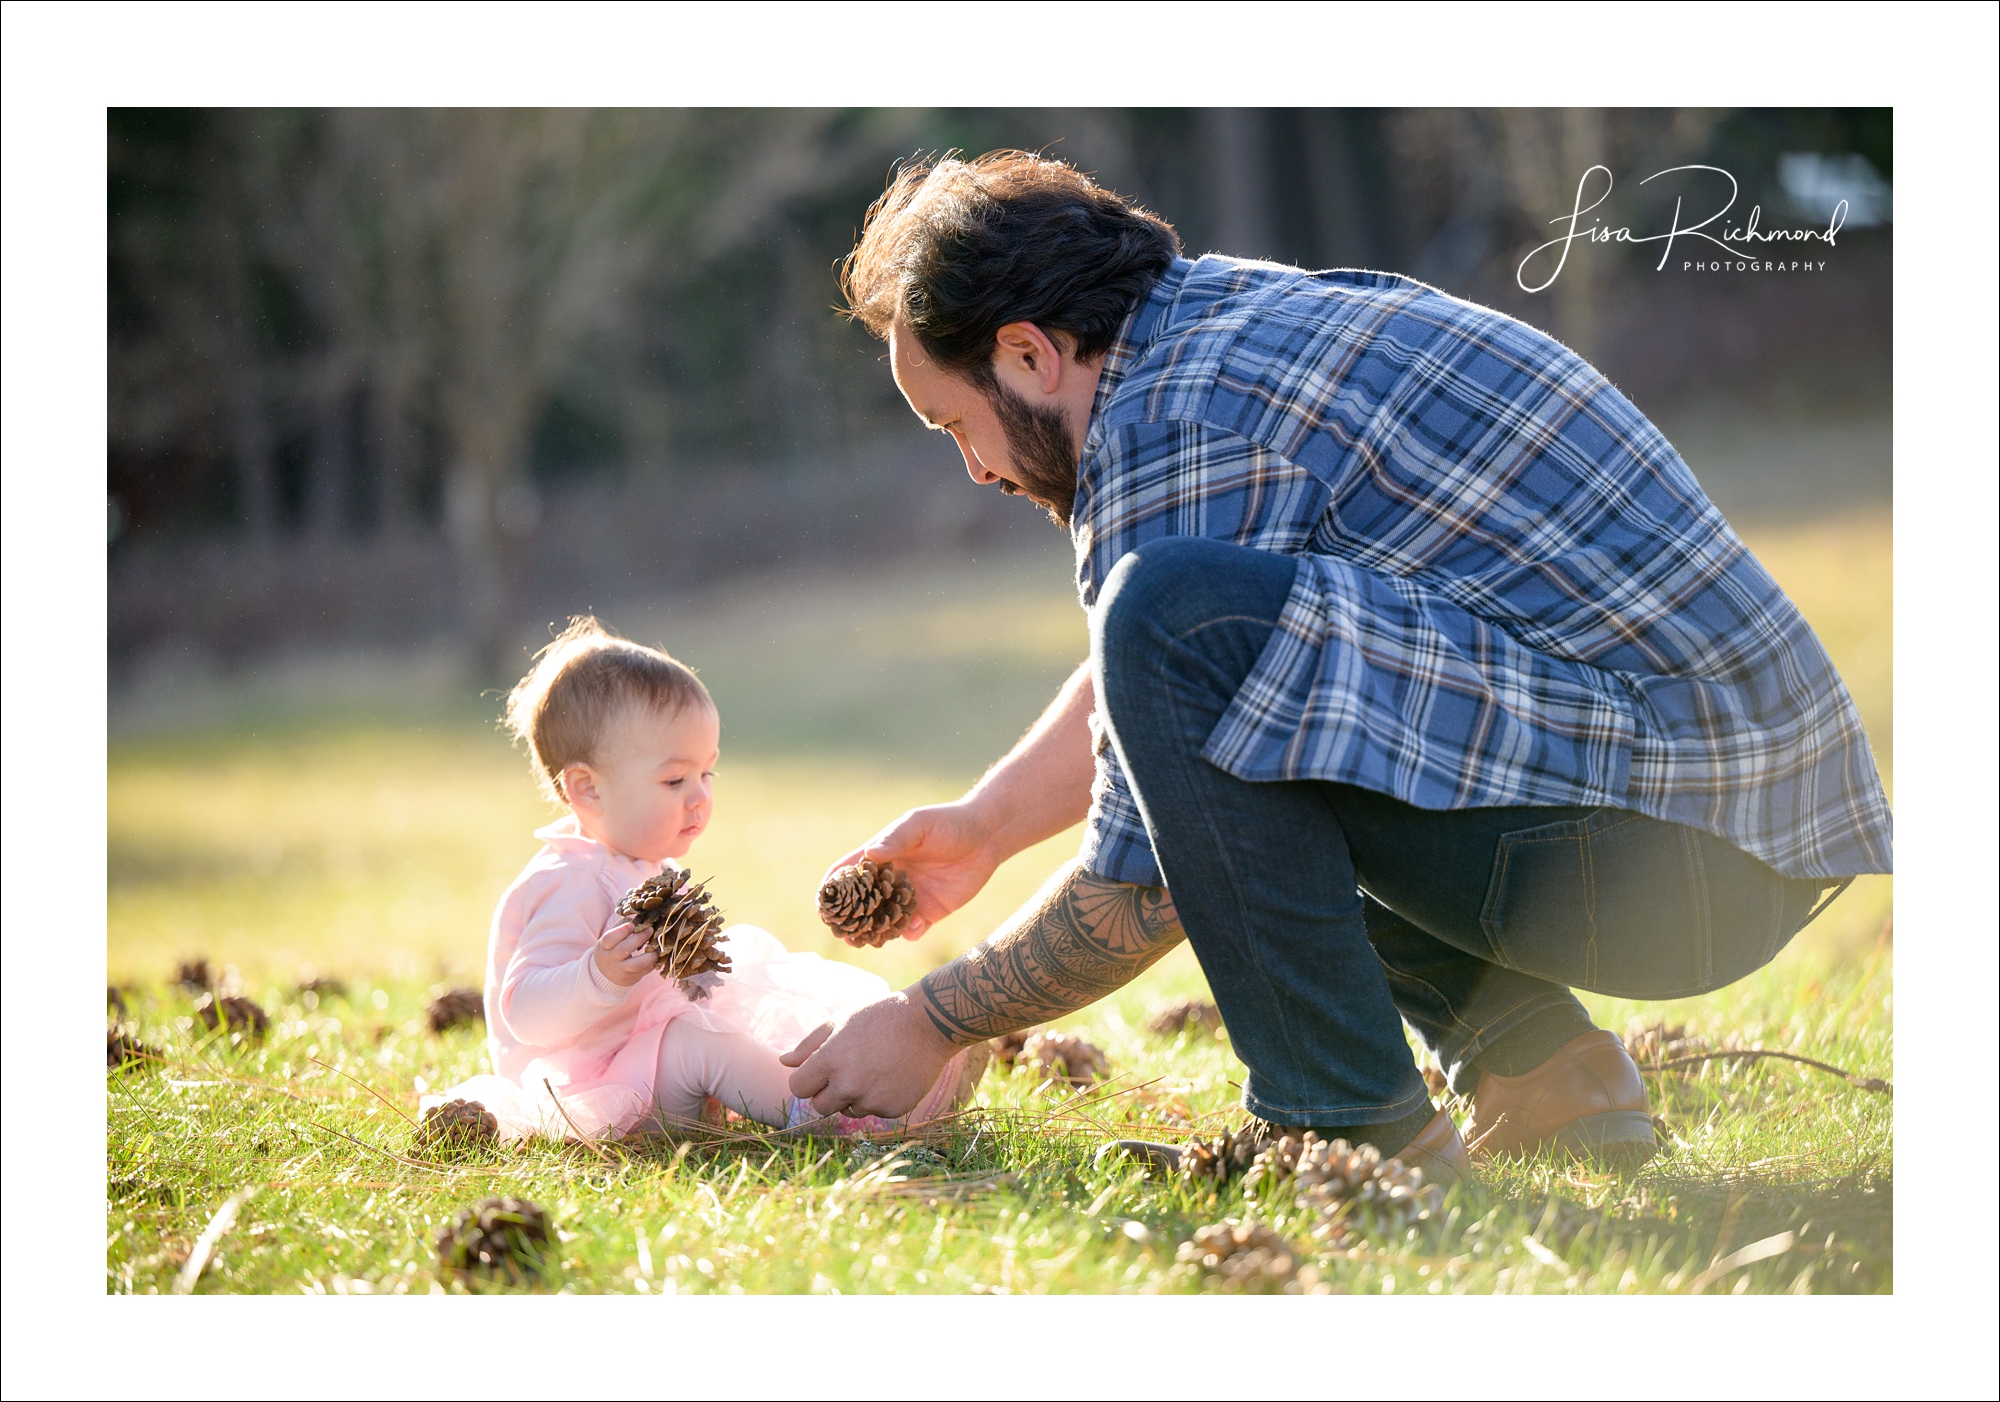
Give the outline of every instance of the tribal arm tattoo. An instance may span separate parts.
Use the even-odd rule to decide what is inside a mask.
[[[979,946],[922,978],[919,1003],[939,1032],[953,1043],[965,1045],[1074,1012],[1131,981],[1186,938],[1167,889],[1108,880],[1074,864],[1056,874],[1003,928]]]

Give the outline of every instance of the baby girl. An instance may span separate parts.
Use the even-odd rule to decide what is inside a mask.
[[[495,1071],[423,1100],[477,1099],[496,1115],[504,1140],[535,1134],[596,1136],[698,1117],[708,1097],[765,1126],[839,1133],[894,1129],[945,1114],[971,1093],[978,1070],[961,1051],[923,1100],[903,1121],[820,1116],[788,1093],[789,1070],[778,1059],[809,1031],[888,994],[887,983],[873,974],[809,954],[793,954],[756,926],[732,925],[721,937],[733,967],[707,997],[694,1001],[658,970],[645,934],[614,911],[622,894],[686,855],[710,822],[720,723],[715,703],[693,672],[665,653],[615,637],[592,618],[581,618],[546,648],[508,698],[507,723],[527,747],[540,786],[570,814],[534,833],[544,844],[502,896],[492,921],[484,986],[488,1047]]]

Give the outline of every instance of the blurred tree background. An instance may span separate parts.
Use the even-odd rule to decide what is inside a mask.
[[[1546,328],[1586,354],[1663,425],[1889,412],[1891,119],[1888,111],[1274,109],[453,111],[113,110],[109,116],[109,372],[110,648],[114,689],[153,656],[178,653],[226,666],[296,647],[452,645],[489,681],[518,675],[522,645],[559,614],[773,567],[830,568],[1003,550],[1049,527],[1018,504],[968,490],[948,444],[921,431],[896,394],[876,343],[835,314],[835,268],[896,161],[922,152],[1020,147],[1057,154],[1167,217],[1190,250],[1402,271]],[[1826,274],[1709,276],[1655,270],[1656,246],[1579,246],[1551,290],[1530,296],[1514,280],[1522,255],[1556,235],[1589,166],[1609,166],[1618,183],[1589,221],[1665,230],[1673,195],[1640,179],[1689,162],[1726,168],[1743,185],[1731,223],[1759,207],[1763,226],[1824,227],[1836,198],[1850,207]]]

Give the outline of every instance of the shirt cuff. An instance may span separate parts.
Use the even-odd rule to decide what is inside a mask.
[[[596,962],[594,952],[585,954],[586,978],[579,992],[588,999],[608,1007],[621,1004],[638,985],[619,986],[608,979]]]

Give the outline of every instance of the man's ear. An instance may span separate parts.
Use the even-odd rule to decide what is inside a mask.
[[[562,790],[570,807],[596,815],[602,812],[603,802],[596,785],[594,772],[588,764],[580,761],[566,765],[561,774]]]
[[[1044,397],[1053,396],[1061,383],[1064,368],[1061,350],[1049,335],[1032,322],[1018,321],[1002,326],[996,333],[994,368],[999,378],[1023,398],[1032,390]]]

